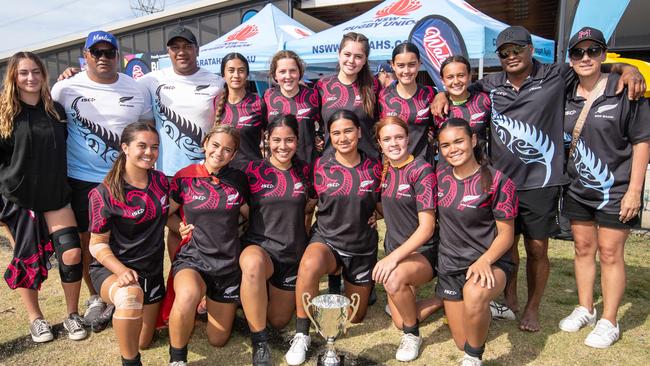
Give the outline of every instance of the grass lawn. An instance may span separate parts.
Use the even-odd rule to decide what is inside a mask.
[[[553,240],[550,245],[551,275],[542,304],[542,331],[534,334],[521,332],[514,321],[494,321],[491,326],[484,359],[486,365],[647,365],[650,358],[650,283],[650,238],[632,235],[626,245],[627,277],[627,290],[618,315],[623,336],[614,346],[604,350],[595,350],[582,344],[590,329],[572,333],[561,332],[557,326],[559,320],[570,313],[577,302],[577,296],[573,274],[573,247],[571,242]],[[119,365],[118,346],[111,328],[79,342],[69,341],[60,323],[66,315],[63,295],[57,270],[53,268],[40,293],[41,305],[47,320],[54,325],[55,341],[44,344],[35,345],[29,336],[27,315],[23,309],[17,292],[11,290],[5,285],[0,285],[0,365]],[[379,302],[370,308],[364,322],[351,328],[346,335],[335,342],[339,352],[346,356],[346,365],[399,365],[393,357],[401,336],[383,310],[386,303],[384,290],[378,285]],[[189,345],[189,360],[191,365],[250,365],[251,349],[247,328],[243,315],[239,313],[231,340],[223,349],[215,349],[207,343],[204,323],[198,322]],[[420,358],[409,365],[456,365],[463,353],[455,348],[449,330],[438,313],[421,325],[421,334],[424,340]],[[166,329],[158,334],[151,349],[141,352],[144,365],[166,365],[168,361],[168,337]],[[286,330],[272,333],[273,356],[277,366],[284,364],[283,357],[293,333],[293,322]],[[5,232],[0,228],[0,261],[4,269],[12,256]],[[312,347],[307,364],[316,365],[317,354],[324,349],[324,340],[312,331]],[[525,301],[525,265],[519,271],[519,297],[522,308]],[[422,289],[423,297],[431,294],[434,287],[430,284]],[[596,290],[598,313],[602,311],[600,291]],[[525,252],[520,244],[521,263],[525,263]],[[88,294],[84,287],[82,295],[81,309]]]

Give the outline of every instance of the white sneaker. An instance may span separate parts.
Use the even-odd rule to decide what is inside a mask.
[[[587,325],[593,326],[596,322],[596,309],[594,308],[592,313],[589,313],[588,309],[582,306],[578,306],[573,310],[571,314],[563,319],[559,323],[559,328],[564,331],[569,332],[575,332],[579,330],[583,327]]]
[[[306,353],[309,347],[310,343],[310,336],[300,333],[296,333],[294,337],[290,343],[290,348],[285,355],[285,359],[288,365],[300,365],[305,362],[306,357]]]
[[[585,345],[595,348],[607,348],[619,339],[620,335],[620,330],[617,322],[615,327],[610,321],[601,318],[596,324],[595,328],[590,333],[586,338],[584,342]]]
[[[419,350],[422,343],[421,337],[408,333],[404,333],[401,338],[400,344],[396,352],[395,358],[399,361],[406,362],[414,360],[419,357]]]
[[[37,343],[40,343],[52,341],[54,337],[49,323],[45,320],[41,318],[36,318],[30,325],[30,334],[33,341]]]
[[[462,366],[482,366],[482,360],[479,359],[475,357],[465,354],[462,360],[461,365]]]
[[[514,312],[508,307],[506,305],[500,304],[492,300],[489,305],[490,306],[491,316],[493,319],[516,320],[516,316]]]

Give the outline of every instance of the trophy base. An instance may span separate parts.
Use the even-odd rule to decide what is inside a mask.
[[[325,358],[326,352],[319,354],[317,364],[317,366],[344,366],[345,364],[345,355],[338,354],[339,362],[337,363],[336,364],[334,360]]]

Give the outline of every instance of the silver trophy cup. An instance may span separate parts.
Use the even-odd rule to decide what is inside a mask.
[[[303,293],[302,300],[304,308],[309,318],[315,327],[317,332],[327,340],[327,350],[321,361],[324,366],[340,366],[340,359],[335,350],[334,345],[334,340],[345,333],[351,321],[354,317],[359,307],[360,297],[357,293],[351,296],[352,301],[346,297],[341,295],[331,294],[320,295],[314,298],[310,302],[311,297],[309,293]]]

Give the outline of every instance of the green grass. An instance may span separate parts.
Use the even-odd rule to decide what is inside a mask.
[[[589,330],[584,329],[576,333],[563,333],[557,327],[558,321],[572,311],[577,301],[573,271],[573,247],[571,242],[551,241],[549,253],[552,267],[551,274],[542,306],[541,332],[532,334],[519,331],[515,321],[494,321],[491,326],[484,359],[486,365],[647,365],[650,358],[650,283],[650,241],[648,237],[631,236],[626,246],[627,273],[628,277],[626,293],[618,315],[623,337],[614,346],[604,350],[591,349],[582,343]],[[34,345],[28,334],[28,321],[17,292],[11,290],[5,285],[0,285],[0,365],[119,365],[119,356],[117,343],[111,328],[80,342],[69,341],[62,329],[61,322],[65,315],[64,301],[57,270],[53,269],[40,294],[41,303],[45,316],[55,327],[55,340],[46,344]],[[353,326],[344,337],[336,341],[337,349],[347,357],[347,365],[399,365],[393,356],[401,336],[383,310],[386,301],[384,290],[378,285],[379,302],[370,308],[366,320],[361,324]],[[204,323],[198,322],[189,346],[189,362],[194,365],[250,365],[251,348],[245,319],[239,313],[231,340],[223,349],[212,348],[207,342]],[[439,313],[421,325],[421,331],[424,341],[420,358],[408,365],[456,365],[463,354],[454,347],[450,333]],[[161,331],[150,349],[141,353],[145,365],[165,365],[168,361],[168,339],[166,331]],[[283,357],[293,332],[293,322],[284,331],[272,333],[273,356],[277,365],[284,364]],[[5,237],[6,233],[0,230],[0,262],[6,265],[12,256]],[[315,365],[317,352],[323,351],[324,341],[312,332],[313,347],[307,365]],[[519,299],[523,306],[526,291],[524,265],[519,272]],[[433,283],[421,289],[425,297],[433,292]],[[602,311],[600,290],[596,290],[598,312]],[[520,244],[521,263],[525,263],[525,252]],[[88,294],[84,288],[81,298],[86,299]]]

